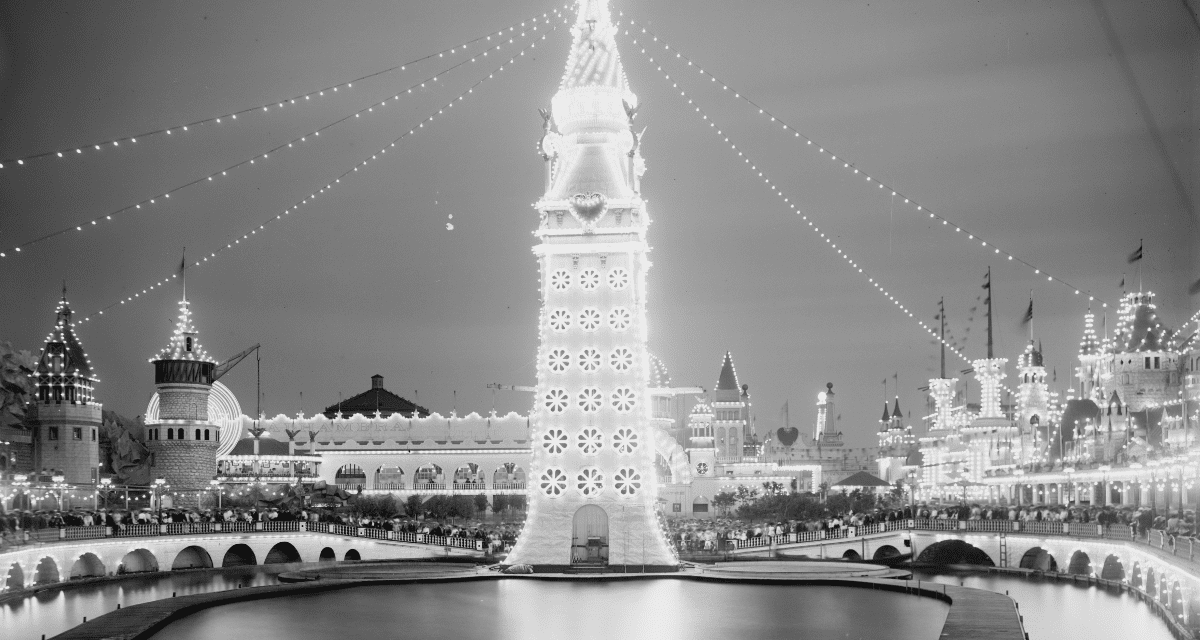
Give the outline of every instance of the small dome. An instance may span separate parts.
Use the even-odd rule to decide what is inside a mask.
[[[710,406],[702,401],[695,404],[691,410],[690,414],[694,416],[705,415],[712,415],[713,412]]]

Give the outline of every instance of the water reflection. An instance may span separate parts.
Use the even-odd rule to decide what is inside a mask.
[[[529,580],[512,580],[433,585],[404,585],[363,587],[308,595],[233,604],[203,611],[169,626],[154,637],[173,640],[224,639],[230,628],[245,636],[263,640],[327,640],[332,637],[393,637],[400,628],[406,637],[511,639],[516,640],[617,638],[665,640],[707,638],[838,640],[875,638],[936,639],[949,608],[941,601],[902,594],[843,587],[783,586],[702,583],[671,579],[623,582],[568,582]]]
[[[82,622],[84,617],[92,619],[115,609],[119,602],[123,607],[169,597],[174,593],[184,595],[279,583],[275,576],[285,571],[317,565],[314,562],[241,567],[216,571],[209,570],[178,572],[144,577],[132,577],[68,589],[46,591],[27,598],[0,604],[0,638],[7,640],[39,640],[44,633],[48,638]]]
[[[1108,639],[1173,640],[1168,626],[1154,614],[1149,606],[1127,593],[1108,592],[1099,587],[996,574],[950,573],[934,575],[918,572],[913,576],[921,579],[989,590],[1010,595],[1017,602],[1030,638],[1054,638],[1058,640],[1103,640]]]

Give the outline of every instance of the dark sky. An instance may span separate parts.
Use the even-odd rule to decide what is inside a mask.
[[[614,0],[614,8],[644,22],[698,63],[834,152],[1000,247],[1113,304],[1123,272],[1156,292],[1165,322],[1178,328],[1200,305],[1188,292],[1200,262],[1195,203],[1200,197],[1198,27],[1180,0],[1145,2],[786,1]],[[569,36],[562,26],[532,52],[337,188],[189,274],[188,289],[203,344],[220,359],[261,341],[266,412],[311,412],[368,387],[370,374],[383,374],[388,387],[437,410],[482,411],[492,406],[486,383],[533,384],[538,302],[531,205],[543,188],[538,108],[547,106],[562,72]],[[787,210],[686,105],[628,38],[618,40],[632,88],[638,95],[651,217],[650,348],[666,362],[677,384],[713,386],[724,350],[732,350],[741,382],[749,383],[761,431],[773,427],[786,400],[795,425],[810,429],[816,392],[833,381],[847,439],[858,446],[872,442],[885,379],[898,371],[902,402],[916,420],[925,407],[918,387],[936,373],[936,350],[922,331]],[[547,1],[288,2],[7,2],[0,8],[0,157],[7,159],[181,124],[302,94],[447,48],[553,9]],[[181,190],[169,201],[34,246],[13,257],[11,246],[80,223],[249,158],[394,93],[463,59],[449,54],[299,105],[63,159],[36,160],[0,170],[0,271],[0,337],[35,350],[51,326],[62,279],[78,316],[89,314],[172,274],[184,245],[191,256],[215,251],[317,189],[451,100],[529,40],[520,40],[385,107],[216,181]],[[790,137],[685,63],[659,60],[739,148],[868,272],[925,321],[932,322],[938,298],[945,295],[951,326],[972,358],[984,355],[982,308],[967,322],[989,264],[996,280],[996,349],[1014,362],[1028,336],[1020,321],[1032,288],[1037,312],[1033,328],[1063,389],[1068,383],[1088,301],[932,222]],[[97,395],[110,409],[136,416],[153,390],[148,358],[167,342],[180,293],[175,286],[152,291],[78,329],[102,381]],[[248,412],[254,411],[254,366],[244,363],[227,378]],[[527,412],[529,397],[502,392],[496,407]],[[1137,276],[1125,260],[1141,238],[1147,248]]]

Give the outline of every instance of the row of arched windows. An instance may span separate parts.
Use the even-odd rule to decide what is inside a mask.
[[[159,428],[151,428],[147,430],[147,437],[151,440],[187,440],[185,428],[181,427],[177,428],[169,427],[165,429],[165,438],[163,438],[163,430]],[[199,441],[210,441],[214,435],[212,429],[207,428],[203,429],[198,428],[194,430],[194,440]]]

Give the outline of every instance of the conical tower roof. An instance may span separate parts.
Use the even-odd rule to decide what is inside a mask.
[[[74,333],[71,319],[72,312],[66,297],[65,286],[63,296],[56,309],[56,319],[54,328],[47,337],[36,370],[39,375],[71,375],[84,378],[93,379],[93,374],[90,362],[80,342]]]
[[[717,383],[716,390],[739,390],[740,388],[735,370],[733,365],[731,353],[727,351],[725,355]]]
[[[628,91],[628,85],[615,41],[617,29],[612,23],[607,0],[579,0],[577,18],[572,30],[573,40],[559,89],[564,90],[578,87],[593,86],[614,88],[623,92]]]
[[[902,418],[902,414],[899,403],[899,396],[897,395],[894,401],[894,407],[892,411],[892,417],[898,419]]]
[[[882,416],[880,421],[881,423],[880,431],[887,431],[891,418],[889,412],[888,405],[886,401],[884,401],[883,406],[883,411]]]
[[[215,364],[215,360],[209,357],[198,341],[198,333],[192,321],[190,309],[190,302],[184,297],[179,304],[180,310],[175,328],[166,347],[159,352],[151,361],[161,361],[174,360],[207,362]]]

